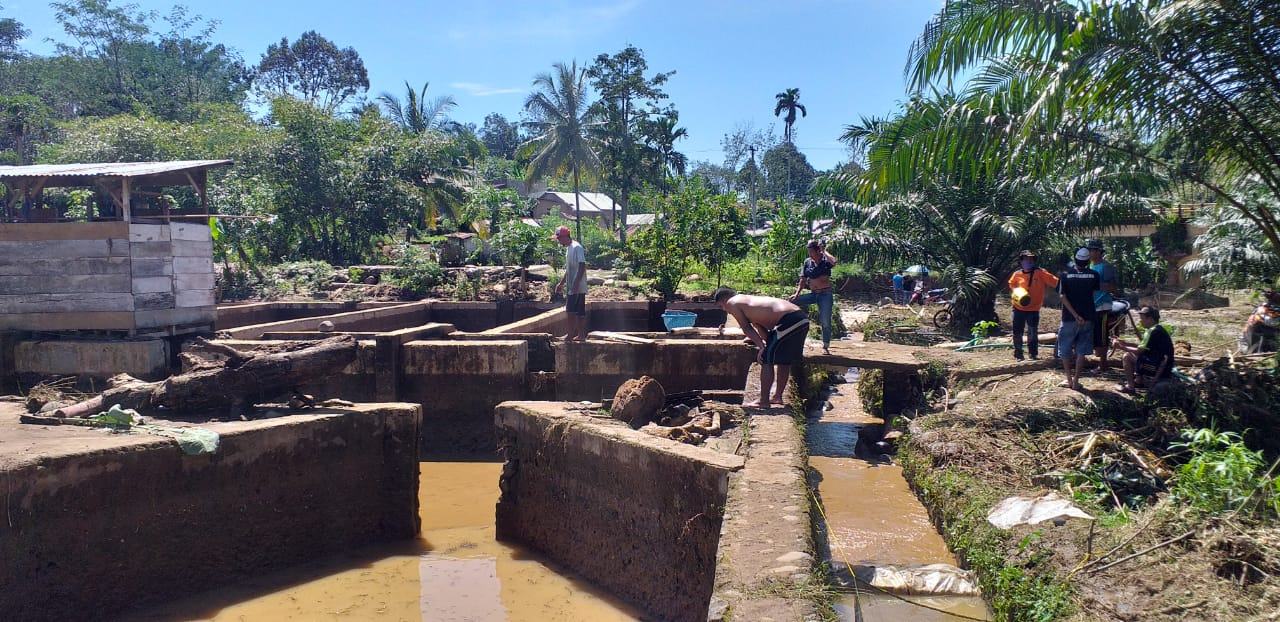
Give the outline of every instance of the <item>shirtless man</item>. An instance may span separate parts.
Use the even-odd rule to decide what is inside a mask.
[[[734,317],[748,339],[759,348],[757,359],[761,366],[760,379],[760,395],[757,401],[743,403],[744,407],[769,407],[782,404],[792,364],[800,361],[808,331],[808,315],[790,301],[777,298],[740,294],[727,287],[720,287],[713,294],[714,300],[722,310]],[[776,376],[778,389],[769,398]]]

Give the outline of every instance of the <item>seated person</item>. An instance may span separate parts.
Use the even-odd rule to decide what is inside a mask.
[[[1171,376],[1174,357],[1174,349],[1171,335],[1165,327],[1159,324],[1160,310],[1145,305],[1138,311],[1140,324],[1146,329],[1142,341],[1136,345],[1119,338],[1113,340],[1112,345],[1115,350],[1124,352],[1123,363],[1126,382],[1117,386],[1116,390],[1127,393],[1135,392],[1139,374],[1145,379],[1144,384],[1151,386]]]

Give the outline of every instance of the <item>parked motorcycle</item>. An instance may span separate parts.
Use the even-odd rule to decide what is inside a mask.
[[[926,292],[920,291],[915,291],[910,299],[909,304],[944,304],[948,302],[946,298],[947,288],[930,289]]]

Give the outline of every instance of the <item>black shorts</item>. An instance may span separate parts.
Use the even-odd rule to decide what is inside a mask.
[[[570,294],[566,296],[566,303],[565,308],[567,313],[573,315],[582,316],[586,316],[586,308],[585,303],[586,293],[581,294]]]
[[[790,365],[800,361],[803,355],[803,347],[808,334],[808,314],[803,311],[794,311],[783,316],[776,327],[769,331],[762,359],[764,364],[771,365]]]
[[[1170,369],[1166,368],[1160,376],[1155,375],[1162,370],[1160,369],[1162,361],[1154,357],[1149,357],[1145,355],[1139,355],[1137,359],[1137,373],[1143,376],[1150,377],[1156,380],[1160,380],[1171,376]]]
[[[1113,321],[1109,312],[1101,311],[1097,311],[1097,319],[1094,323],[1093,334],[1093,344],[1095,348],[1109,347],[1110,342],[1109,333],[1113,325]]]

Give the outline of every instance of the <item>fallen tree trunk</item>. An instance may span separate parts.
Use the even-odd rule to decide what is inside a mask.
[[[227,352],[228,348],[205,343],[195,350],[209,351],[228,356],[226,361],[204,363],[189,371],[158,382],[144,382],[122,373],[111,379],[110,388],[98,397],[57,411],[55,416],[66,417],[82,416],[118,405],[152,415],[161,410],[177,413],[229,412],[233,417],[242,415],[247,409],[264,400],[292,391],[305,384],[312,384],[337,372],[356,359],[357,341],[349,335],[339,335],[290,350],[266,352]]]

